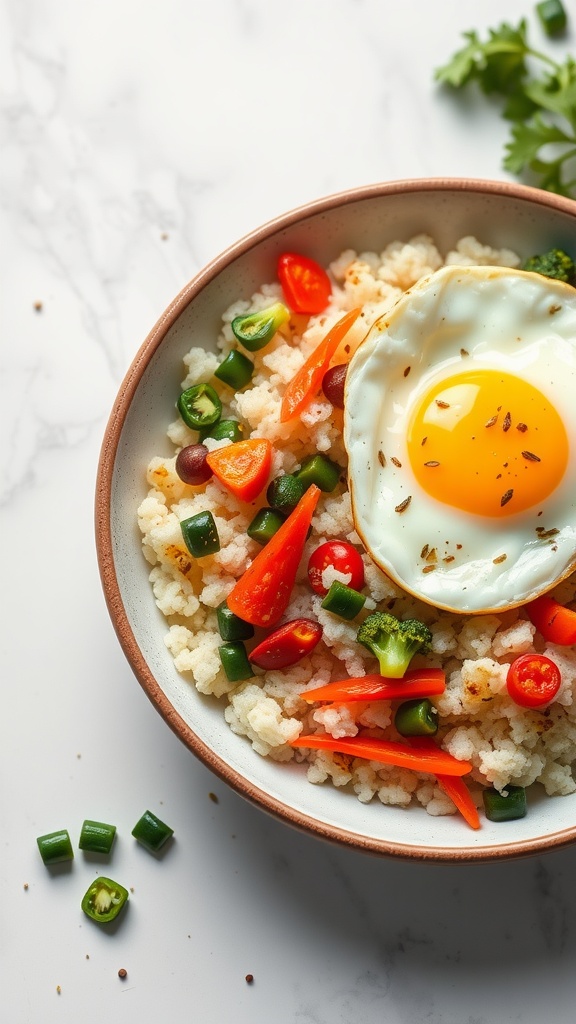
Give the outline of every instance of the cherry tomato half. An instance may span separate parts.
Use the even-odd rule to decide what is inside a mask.
[[[286,300],[291,309],[298,313],[313,314],[322,312],[328,304],[332,290],[330,280],[325,270],[311,258],[296,253],[284,253],[278,259],[278,276],[283,289]]]
[[[311,587],[317,593],[323,596],[327,595],[327,588],[323,586],[322,575],[325,569],[331,567],[342,573],[351,576],[346,584],[355,590],[360,591],[364,585],[364,565],[360,554],[351,544],[341,541],[331,541],[322,544],[312,552],[308,565],[308,576]]]
[[[539,654],[525,654],[518,657],[509,667],[507,678],[507,686],[508,692],[513,701],[521,707],[532,708],[540,708],[550,703],[557,694],[561,684],[561,676],[559,668],[551,659]]]

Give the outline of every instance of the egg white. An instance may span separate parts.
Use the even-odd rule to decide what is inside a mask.
[[[496,267],[448,267],[431,275],[406,292],[393,309],[375,323],[351,360],[346,379],[344,425],[344,441],[349,458],[348,477],[355,527],[372,559],[405,590],[440,608],[468,614],[516,607],[547,590],[576,568],[576,288],[532,273]],[[568,465],[562,480],[546,501],[518,514],[497,518],[471,514],[436,500],[421,489],[411,469],[407,445],[408,425],[414,402],[433,382],[471,368],[502,370],[522,378],[540,390],[554,405],[566,428],[569,445]],[[434,548],[437,562],[425,560]]]

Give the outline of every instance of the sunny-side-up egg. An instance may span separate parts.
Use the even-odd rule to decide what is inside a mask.
[[[355,526],[370,556],[400,587],[438,607],[468,614],[517,606],[545,591],[576,568],[576,288],[533,273],[494,267],[446,267],[416,284],[389,313],[375,323],[351,361],[346,380],[344,439],[349,458],[349,482]]]

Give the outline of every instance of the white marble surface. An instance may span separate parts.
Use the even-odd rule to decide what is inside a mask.
[[[1,815],[0,1013],[9,1024],[194,1021],[210,1024],[377,1024],[533,1024],[574,1021],[576,932],[575,849],[514,863],[449,867],[381,860],[318,842],[269,818],[227,789],[185,750],[149,704],[124,660],[104,606],[95,558],[92,513],[96,465],[106,419],[123,374],[144,337],[171,298],[207,261],[256,225],[307,200],[350,186],[403,177],[454,175],[499,178],[506,127],[484,101],[455,102],[436,91],[431,73],[460,43],[460,32],[532,15],[527,2],[390,0],[213,0],[169,0],[149,6],[133,0],[2,0],[1,333],[3,664]],[[67,826],[75,842],[85,816],[116,823],[120,838],[109,866],[77,854],[71,870],[45,870],[36,851],[36,835]],[[83,917],[78,902],[97,870],[134,888],[127,916],[110,936]],[[147,806],[175,827],[176,841],[159,860],[135,846],[129,831]]]

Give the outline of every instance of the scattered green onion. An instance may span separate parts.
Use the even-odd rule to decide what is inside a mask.
[[[209,384],[201,383],[192,387],[181,393],[177,403],[178,410],[182,418],[188,427],[198,430],[214,424],[221,418],[222,404],[216,392]]]
[[[560,34],[566,29],[567,21],[566,11],[561,0],[544,0],[536,5],[536,11],[545,33],[550,37]]]
[[[233,333],[246,349],[253,352],[259,350],[269,343],[279,328],[289,320],[290,314],[288,309],[282,302],[277,302],[266,309],[234,318],[231,325]]]
[[[232,612],[225,601],[220,604],[216,610],[219,633],[222,639],[226,641],[239,641],[249,639],[254,636],[254,628],[252,624],[245,621]]]
[[[238,682],[252,677],[254,672],[250,664],[243,641],[232,641],[218,647],[218,649],[222,665],[227,678],[229,682]]]
[[[45,865],[50,865],[66,861],[73,859],[74,855],[69,834],[67,830],[63,829],[58,831],[38,837],[37,842],[40,854]]]
[[[316,484],[323,492],[330,492],[334,490],[340,480],[341,468],[335,463],[322,454],[316,454],[305,459],[300,468],[295,474],[296,478],[302,482],[305,490],[312,484]]]
[[[263,546],[269,541],[285,521],[285,517],[275,509],[266,507],[259,510],[247,528],[247,533],[250,538],[256,541]]]
[[[348,620],[352,620],[358,614],[365,604],[366,598],[363,594],[344,584],[339,581],[335,580],[331,585],[320,606],[341,618]]]
[[[114,841],[116,833],[116,826],[97,821],[86,819],[83,823],[78,844],[80,849],[90,852],[108,854],[110,851]]]
[[[151,852],[156,852],[174,835],[174,830],[150,811],[146,810],[134,827],[131,834],[137,841]]]
[[[108,923],[116,918],[128,900],[129,894],[125,888],[111,879],[100,875],[89,887],[82,900],[81,907],[85,914],[93,920],[99,923]]]
[[[269,504],[273,509],[285,515],[290,514],[296,506],[304,494],[306,487],[302,481],[292,474],[286,474],[273,479],[269,485],[266,493],[266,497]]]
[[[483,799],[486,816],[491,821],[498,822],[514,820],[524,817],[527,812],[526,792],[524,788],[519,786],[508,786],[501,792],[491,788],[483,790]]]
[[[214,517],[210,511],[204,511],[180,522],[183,538],[190,553],[195,557],[201,557],[220,551],[220,541]]]
[[[429,699],[416,699],[403,702],[396,711],[394,722],[397,731],[404,736],[434,735],[438,729],[438,714],[436,709]]]
[[[245,355],[237,350],[231,350],[226,357],[214,372],[215,376],[235,390],[239,391],[249,383],[252,377],[254,365]]]

